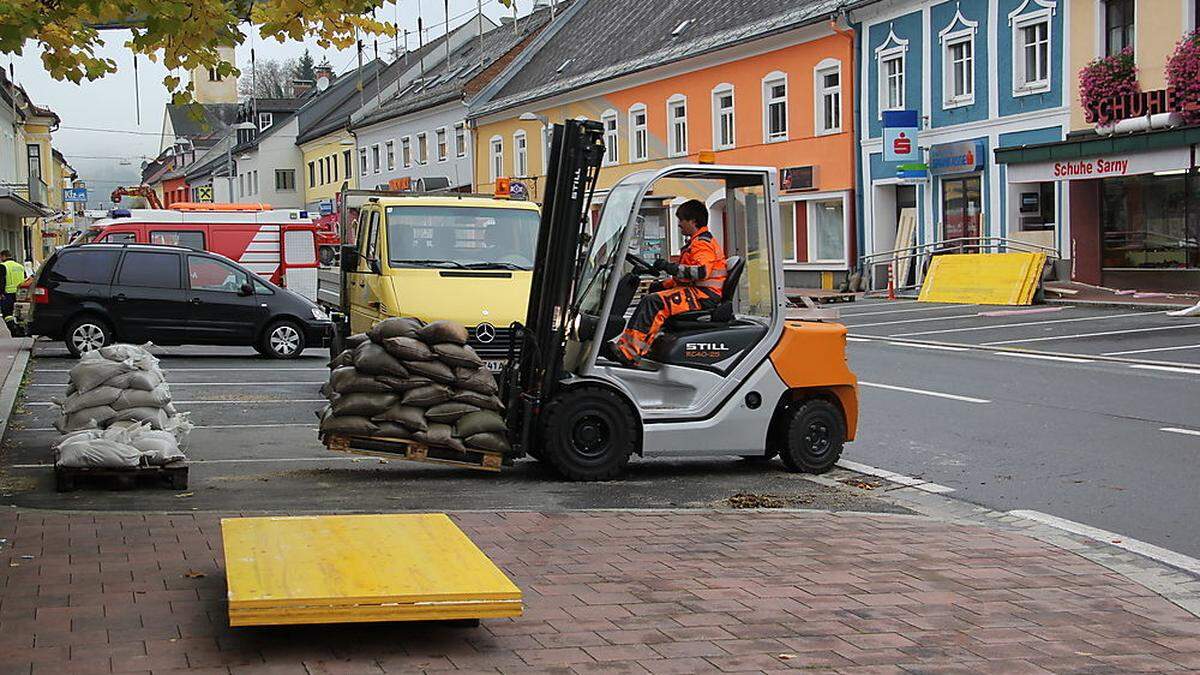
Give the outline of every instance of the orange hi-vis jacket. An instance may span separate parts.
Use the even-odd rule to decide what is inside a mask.
[[[716,296],[720,296],[727,274],[726,257],[721,247],[707,227],[701,227],[682,248],[678,263],[678,270],[674,275],[663,281],[663,288],[673,288],[681,286],[688,286],[709,291]]]

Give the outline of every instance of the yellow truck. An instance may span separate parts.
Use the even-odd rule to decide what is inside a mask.
[[[413,316],[425,321],[450,320],[468,326],[471,345],[496,372],[502,369],[512,340],[511,323],[525,321],[540,215],[536,203],[457,193],[413,193],[354,190],[341,193],[342,245],[337,263],[319,274],[318,301],[335,317],[335,335],[330,352],[336,356],[346,335],[362,332],[378,321],[392,316]]]

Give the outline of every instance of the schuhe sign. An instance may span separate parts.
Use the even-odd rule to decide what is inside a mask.
[[[1098,126],[1108,126],[1122,120],[1155,114],[1181,111],[1182,103],[1173,88],[1119,95],[1100,99],[1085,105],[1085,116],[1088,123]]]
[[[1177,171],[1191,167],[1191,147],[1184,146],[1122,155],[1043,162],[1009,164],[1007,170],[1008,182],[1015,183],[1077,180],[1121,177],[1165,171]]]

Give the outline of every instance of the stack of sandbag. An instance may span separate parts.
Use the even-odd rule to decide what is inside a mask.
[[[348,348],[330,362],[331,376],[323,391],[331,402],[320,414],[320,433],[409,440],[462,452],[469,449],[502,452],[510,451],[496,381],[479,356],[467,344],[467,330],[462,326],[445,320],[426,324],[414,318],[389,318],[374,325],[367,333],[349,336],[346,343]]]
[[[82,355],[78,364],[71,369],[65,399],[56,402],[62,414],[54,426],[65,435],[54,445],[56,465],[72,467],[127,467],[143,465],[161,465],[185,458],[180,448],[192,426],[184,414],[179,413],[171,401],[171,394],[157,359],[143,347],[125,344],[114,344]]]

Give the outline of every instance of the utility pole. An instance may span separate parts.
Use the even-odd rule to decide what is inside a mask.
[[[446,43],[446,69],[448,74],[450,71],[451,47],[449,37],[450,32],[449,23],[450,19],[449,12],[449,0],[444,0],[445,24],[445,34],[444,39]]]
[[[477,28],[479,44],[479,62],[481,66],[484,62],[483,43],[483,25],[482,0],[477,0]]]

